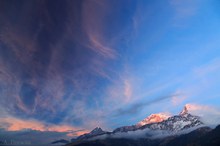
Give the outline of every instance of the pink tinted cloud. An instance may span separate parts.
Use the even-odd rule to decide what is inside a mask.
[[[181,96],[177,94],[176,96],[176,94],[172,97],[171,101],[174,106],[181,105],[179,104],[183,103],[183,101],[188,97],[184,96]]]
[[[115,58],[116,56],[116,52],[111,48],[104,42],[103,42],[95,36],[92,34],[88,34],[89,39],[91,44],[90,49],[91,49],[97,53],[98,53],[103,56],[111,58]]]
[[[220,124],[220,109],[216,107],[208,105],[204,105],[189,103],[190,104],[186,104],[186,106],[189,112],[190,113],[194,115],[200,116],[202,121],[206,124],[211,126],[215,126],[219,124]]]
[[[127,80],[125,80],[124,83],[124,94],[126,98],[127,103],[130,99],[132,95],[132,91],[133,93],[132,88],[132,87],[131,83]]]
[[[68,137],[74,135],[75,136],[83,134],[89,132],[86,130],[81,130],[77,127],[75,127],[68,125],[63,124],[61,125],[56,125],[44,123],[36,120],[26,120],[20,119],[13,117],[3,117],[5,118],[0,118],[0,126],[6,130],[9,131],[18,131],[26,129],[36,130],[41,131],[47,131],[62,132],[66,132]]]
[[[185,105],[190,112],[200,112],[201,110],[201,114],[202,116],[202,111],[206,111],[211,113],[220,114],[220,111],[216,108],[211,106],[205,105],[196,104],[192,103],[189,103]]]
[[[106,1],[103,1],[103,2],[91,0],[92,1],[85,1],[83,4],[82,15],[82,19],[83,29],[88,37],[89,43],[87,47],[94,51],[95,52],[105,57],[113,59],[116,58],[117,54],[115,50],[113,48],[112,49],[110,44],[111,44],[109,39],[107,40],[104,30],[106,15],[107,14],[109,9],[108,4]]]

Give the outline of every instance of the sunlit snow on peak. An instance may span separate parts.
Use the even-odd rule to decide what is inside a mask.
[[[156,114],[152,114],[143,120],[137,123],[136,125],[138,126],[142,126],[148,124],[161,122],[169,118],[170,116],[170,114],[164,113],[158,113]]]

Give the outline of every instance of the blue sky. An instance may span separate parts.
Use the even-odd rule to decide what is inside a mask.
[[[73,136],[90,130],[97,126],[103,127],[103,129],[112,130],[119,126],[135,124],[152,113],[163,112],[178,114],[186,103],[190,103],[218,108],[220,104],[219,96],[220,70],[220,14],[218,8],[220,4],[217,0],[205,0],[201,1],[179,0],[154,1],[148,0],[108,0],[86,0],[82,1],[46,1],[42,2],[32,1],[12,2],[0,1],[0,17],[1,21],[0,28],[0,111],[0,126],[7,131],[13,131],[25,129],[48,131],[65,132],[70,129]]]

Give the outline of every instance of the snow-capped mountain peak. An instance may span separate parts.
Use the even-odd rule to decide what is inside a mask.
[[[179,115],[170,116],[170,115],[165,113],[152,114],[146,118],[135,125],[128,126],[124,126],[117,128],[111,132],[107,132],[102,130],[101,128],[97,127],[89,133],[82,135],[77,138],[77,140],[83,140],[93,138],[97,138],[100,136],[104,135],[107,137],[112,137],[120,135],[125,135],[125,137],[127,133],[127,136],[134,134],[143,133],[144,136],[153,137],[157,137],[159,132],[161,136],[161,137],[176,134],[181,133],[185,131],[188,131],[204,126],[204,122],[200,121],[200,117],[190,113],[196,107],[192,106],[194,105],[186,104],[183,109],[180,113]]]
[[[155,114],[152,114],[143,120],[134,125],[128,126],[124,126],[117,128],[112,132],[116,133],[119,132],[123,132],[134,131],[143,126],[149,124],[158,123],[163,121],[169,118],[170,116],[169,114],[163,113],[159,113]]]
[[[169,114],[163,113],[160,113],[156,114],[152,114],[143,120],[137,123],[136,126],[139,127],[140,127],[147,124],[156,123],[161,122],[169,118],[171,116]]]
[[[179,115],[183,115],[188,114],[188,110],[186,106],[184,106],[184,108],[180,113]]]
[[[193,108],[193,105],[189,104],[186,104],[183,109],[180,113],[179,115],[185,116],[184,115],[192,113],[189,111],[193,110],[194,106]]]
[[[199,117],[195,116],[192,115],[186,112],[185,111],[184,115],[178,115],[170,117],[168,119],[161,122],[149,124],[143,125],[145,126],[140,127],[140,129],[145,129],[147,128],[153,130],[164,130],[172,132],[173,131],[179,131],[196,127],[203,125],[204,124],[200,121]]]

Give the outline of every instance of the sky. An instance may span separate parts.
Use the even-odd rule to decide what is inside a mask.
[[[220,95],[219,90],[220,86],[220,13],[219,9],[220,4],[218,0],[126,0],[45,0],[31,0],[12,1],[0,0],[0,125],[1,131],[12,133],[21,132],[25,130],[32,130],[36,133],[45,132],[49,135],[59,134],[73,137],[89,131],[98,126],[110,131],[120,126],[134,124],[151,114],[162,112],[174,114],[178,114],[186,104],[193,104],[209,111],[218,111],[220,106]]]

